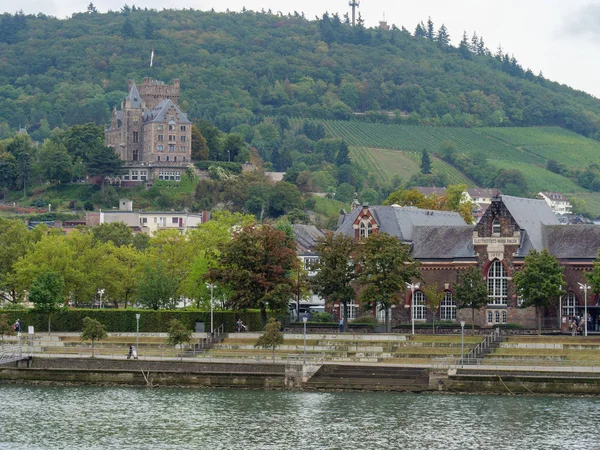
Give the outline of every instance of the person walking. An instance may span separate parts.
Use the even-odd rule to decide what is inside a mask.
[[[134,348],[132,344],[130,344],[129,347],[128,356],[127,354],[127,359],[129,359],[133,356]]]

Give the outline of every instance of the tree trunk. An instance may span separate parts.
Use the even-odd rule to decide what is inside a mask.
[[[433,316],[432,327],[432,334],[435,335],[435,311],[432,311]]]
[[[386,307],[385,312],[385,318],[386,332],[390,333],[391,331],[391,325],[389,315],[389,309],[390,308]]]
[[[49,313],[48,316],[48,334],[50,337],[51,329],[51,313]]]
[[[261,314],[262,328],[264,329],[267,323],[267,315],[266,308],[264,304],[261,304],[260,310]]]
[[[475,310],[473,306],[472,309],[472,336],[476,335],[475,334],[475,318],[474,320],[475,314]]]
[[[541,335],[541,307],[537,306],[536,305],[536,309],[537,327],[538,335]]]

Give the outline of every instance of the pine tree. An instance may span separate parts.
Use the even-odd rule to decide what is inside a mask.
[[[460,55],[465,59],[466,59],[470,60],[472,56],[470,49],[470,48],[466,31],[463,32],[463,37],[459,44],[458,50]]]
[[[440,46],[448,46],[450,43],[450,36],[447,29],[443,23],[437,33],[436,40]]]
[[[433,41],[435,38],[434,24],[431,18],[432,17],[429,17],[427,22],[426,37],[428,40]]]
[[[104,180],[106,176],[119,174],[122,170],[123,162],[111,147],[98,146],[91,151],[86,165],[89,176],[101,176],[101,191],[104,191]]]
[[[431,174],[431,158],[427,150],[423,150],[420,167],[423,174]]]
[[[151,21],[149,17],[147,17],[145,22],[144,25],[144,38],[150,40],[155,38],[155,34],[154,25]]]
[[[132,38],[136,37],[136,34],[132,24],[128,17],[127,17],[124,23],[122,28],[121,33],[124,38]]]
[[[475,31],[474,30],[471,40],[470,49],[473,53],[477,53],[477,48],[479,40],[479,39]]]
[[[422,37],[422,38],[426,37],[426,32],[422,22],[418,24],[417,25],[414,34],[415,37]]]

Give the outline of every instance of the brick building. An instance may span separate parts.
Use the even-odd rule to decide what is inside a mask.
[[[105,145],[112,147],[124,162],[125,173],[109,181],[117,184],[130,185],[141,183],[150,183],[154,180],[180,181],[191,161],[191,122],[178,106],[179,98],[179,80],[175,80],[173,85],[167,85],[160,81],[145,78],[139,88],[133,81],[130,83],[128,95],[122,104],[121,110],[114,109],[110,126],[105,131]]]
[[[597,296],[590,291],[581,291],[579,283],[586,284],[585,271],[591,270],[600,248],[600,227],[595,225],[560,225],[557,218],[545,201],[507,196],[493,198],[490,206],[476,226],[466,225],[458,214],[451,212],[422,210],[410,207],[390,206],[364,206],[341,216],[337,232],[360,239],[377,232],[384,232],[398,237],[411,247],[411,256],[421,262],[422,284],[436,283],[445,295],[436,318],[444,320],[471,320],[471,310],[457,310],[454,297],[456,285],[460,271],[470,266],[477,267],[487,281],[489,303],[476,313],[476,324],[484,327],[510,322],[532,328],[535,324],[535,312],[533,308],[522,308],[512,281],[513,274],[521,268],[529,251],[547,249],[558,258],[564,268],[567,294],[545,311],[545,326],[557,328],[561,322],[561,316],[583,314],[585,297],[587,297],[590,331],[600,331],[600,307]],[[414,293],[413,313],[418,321],[432,320],[432,314],[427,308],[427,299],[418,287]],[[403,294],[405,306],[391,310],[393,321],[406,323],[411,320],[411,292],[408,288]]]

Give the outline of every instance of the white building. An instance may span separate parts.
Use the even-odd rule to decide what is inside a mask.
[[[538,198],[545,200],[556,215],[572,214],[572,206],[568,200],[561,194],[556,192],[538,192]]]

